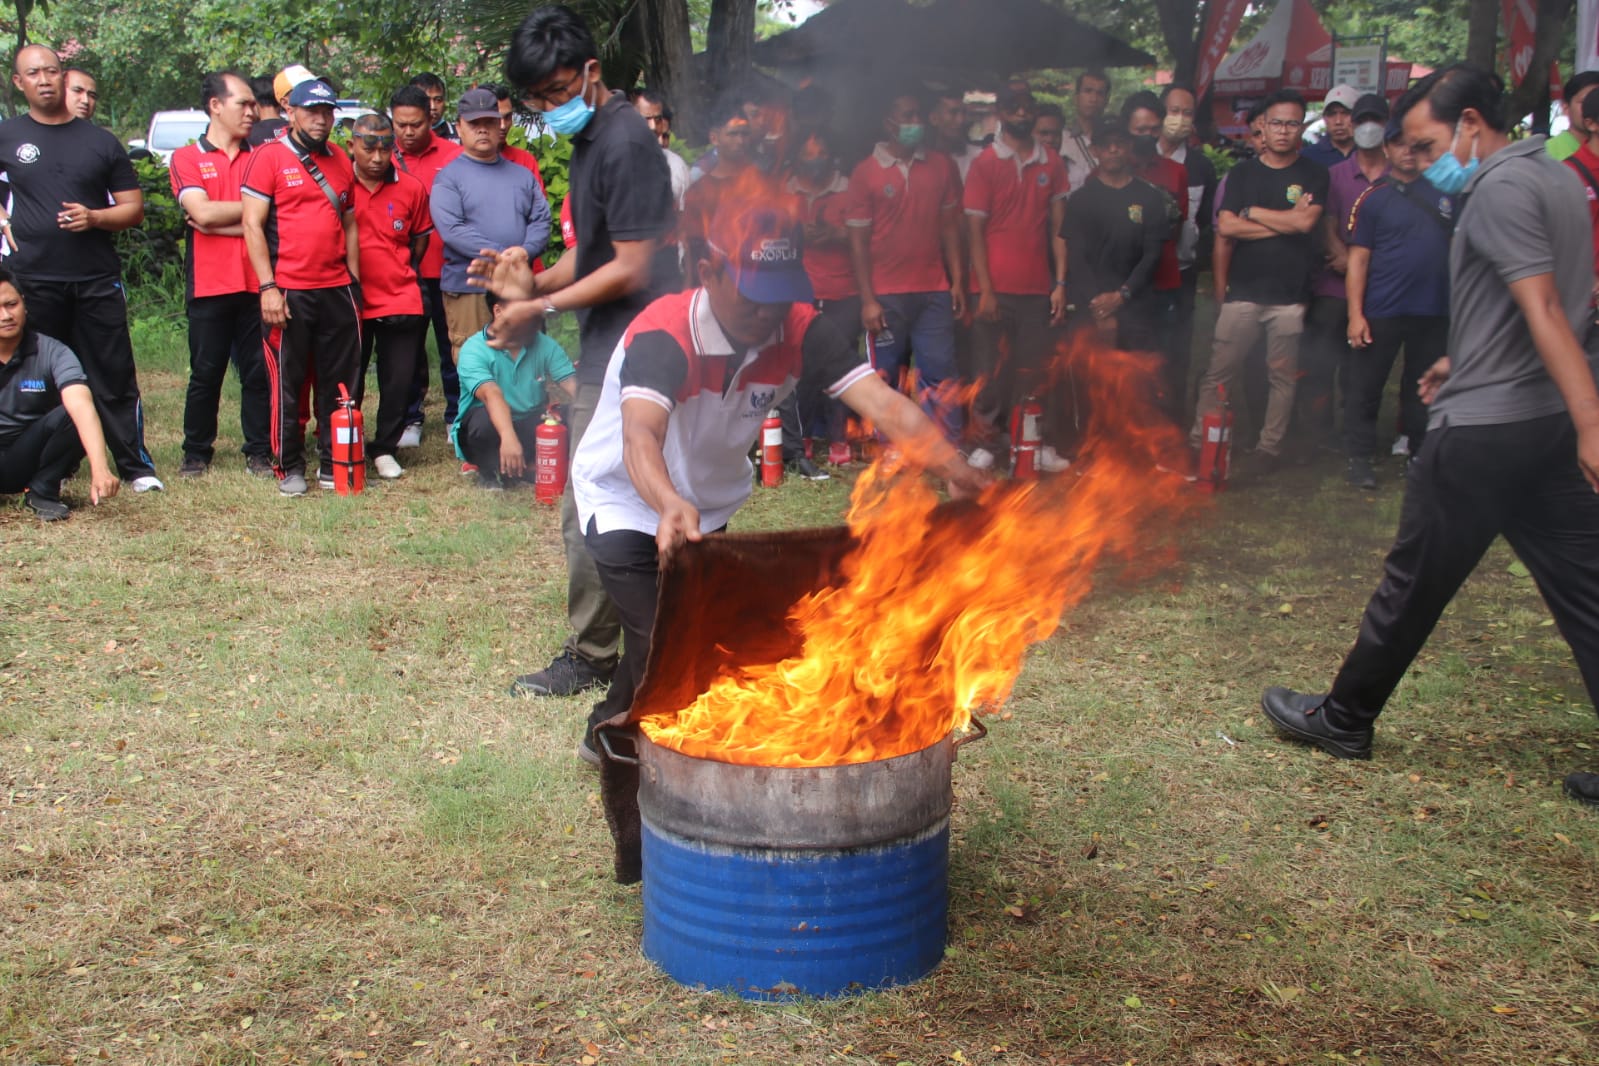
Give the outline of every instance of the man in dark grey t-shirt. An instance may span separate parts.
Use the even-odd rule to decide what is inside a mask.
[[[1599,395],[1594,370],[1579,340],[1591,326],[1592,246],[1584,193],[1576,176],[1546,155],[1542,136],[1510,144],[1503,85],[1496,76],[1459,64],[1424,79],[1399,102],[1403,133],[1430,181],[1446,194],[1464,193],[1451,251],[1452,301],[1451,357],[1439,361],[1421,380],[1422,398],[1432,406],[1428,434],[1410,467],[1398,535],[1385,563],[1385,576],[1364,612],[1358,637],[1328,693],[1311,695],[1272,687],[1262,697],[1263,711],[1281,733],[1343,758],[1370,758],[1374,722],[1454,595],[1498,536],[1503,535],[1531,573],[1575,657],[1591,700],[1599,706]],[[1599,808],[1599,774],[1573,773],[1565,781],[1567,795]]]

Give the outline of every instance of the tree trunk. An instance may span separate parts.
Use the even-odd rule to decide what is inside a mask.
[[[756,0],[712,0],[707,33],[707,56],[712,85],[713,98],[740,83],[750,70],[756,20]]]
[[[1542,119],[1535,118],[1535,131],[1540,123],[1546,133],[1548,124],[1547,107],[1548,72],[1551,62],[1555,60],[1562,45],[1574,6],[1574,0],[1538,0],[1533,54],[1523,81],[1511,93],[1509,113],[1513,121],[1536,109],[1541,100],[1544,104]]]
[[[1202,6],[1200,0],[1154,0],[1164,42],[1173,62],[1173,84],[1189,86],[1193,84],[1198,58],[1198,36],[1201,31],[1199,13]]]
[[[674,113],[674,132],[686,139],[698,141],[703,135],[699,118],[703,108],[698,80],[694,75],[689,11],[686,0],[641,0],[638,10],[642,17],[647,50],[646,83],[665,94]]]
[[[1501,0],[1470,0],[1466,61],[1487,70],[1495,70],[1496,58]]]

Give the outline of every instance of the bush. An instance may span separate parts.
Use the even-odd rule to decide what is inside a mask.
[[[137,159],[133,164],[144,196],[145,216],[142,225],[115,234],[115,244],[122,261],[125,281],[130,285],[158,284],[176,274],[180,296],[182,288],[183,243],[186,225],[183,213],[172,194],[168,169],[158,158]]]

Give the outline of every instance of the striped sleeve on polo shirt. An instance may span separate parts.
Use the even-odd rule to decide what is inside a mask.
[[[620,370],[620,399],[624,402],[630,399],[646,400],[670,412],[684,399],[682,394],[688,375],[688,358],[680,343],[670,333],[658,330],[640,334],[630,339]]]

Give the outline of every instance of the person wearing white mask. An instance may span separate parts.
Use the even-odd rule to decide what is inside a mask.
[[[1214,204],[1218,183],[1216,171],[1195,135],[1196,100],[1191,88],[1173,83],[1160,93],[1165,114],[1158,142],[1159,154],[1185,167],[1189,210],[1181,225],[1177,250],[1181,278],[1176,306],[1161,344],[1167,361],[1168,385],[1174,389],[1173,401],[1180,421],[1187,411],[1189,372],[1198,274],[1209,268],[1213,243]]]
[[[1385,98],[1376,94],[1361,95],[1352,108],[1354,153],[1329,169],[1329,192],[1321,222],[1324,260],[1313,281],[1313,295],[1306,321],[1306,334],[1302,350],[1298,419],[1308,443],[1341,452],[1336,432],[1335,384],[1349,356],[1347,295],[1345,281],[1348,263],[1348,227],[1352,207],[1364,192],[1388,173],[1388,161],[1382,145],[1390,110]],[[1349,481],[1358,488],[1373,489],[1376,483],[1368,464],[1348,469]]]

